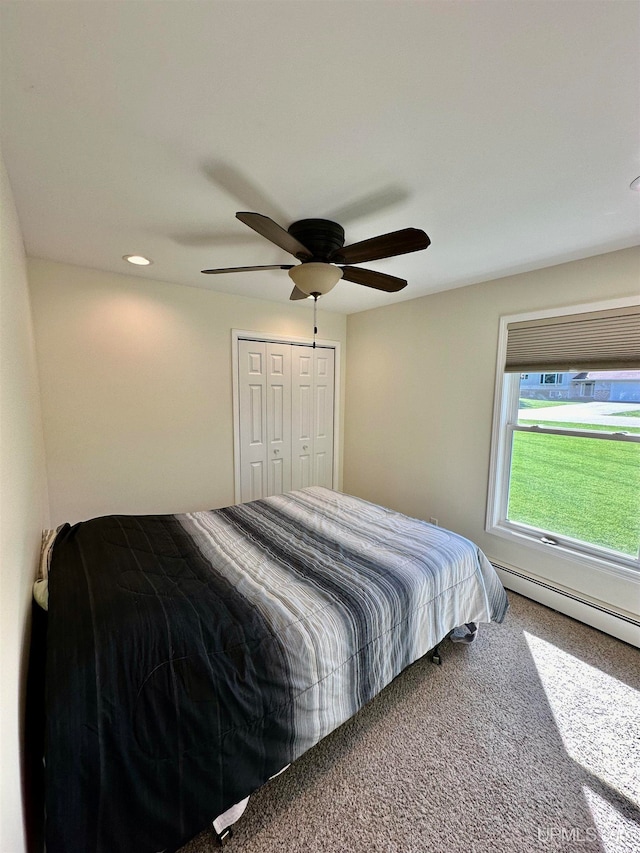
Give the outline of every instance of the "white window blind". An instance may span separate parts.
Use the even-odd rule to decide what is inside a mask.
[[[582,370],[615,370],[640,369],[640,305],[621,308],[509,323],[507,329],[507,342],[505,372],[563,371]]]

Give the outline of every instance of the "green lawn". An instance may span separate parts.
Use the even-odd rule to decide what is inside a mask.
[[[549,532],[568,536],[615,550],[628,555],[637,556],[640,539],[640,443],[515,432],[514,437],[508,516],[510,520],[526,523]]]
[[[628,417],[640,417],[640,409],[635,409],[637,410],[617,412],[617,416]]]

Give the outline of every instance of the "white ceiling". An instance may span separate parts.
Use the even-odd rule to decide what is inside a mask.
[[[344,225],[349,243],[404,227],[424,228],[433,241],[428,251],[363,265],[409,279],[409,287],[394,296],[342,281],[323,301],[324,309],[348,312],[640,244],[640,195],[628,188],[640,171],[640,4],[634,0],[473,2],[372,2],[207,0],[76,2],[2,2],[2,145],[29,255],[182,284],[286,302],[292,285],[285,271],[202,276],[201,268],[286,263],[293,259],[233,218],[238,209],[268,214],[285,227],[303,217],[335,218]],[[149,269],[136,269],[121,260],[126,253],[143,253],[155,261]]]

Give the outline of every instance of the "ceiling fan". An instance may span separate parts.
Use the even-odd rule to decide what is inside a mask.
[[[287,270],[295,285],[290,297],[291,300],[305,299],[309,296],[318,297],[329,292],[341,278],[369,287],[391,293],[396,292],[407,286],[406,280],[384,273],[352,266],[361,263],[391,257],[425,249],[430,245],[430,238],[423,230],[412,228],[406,228],[346,246],[344,230],[338,223],[324,219],[305,219],[292,223],[287,230],[265,215],[249,212],[237,212],[236,218],[276,245],[288,252],[301,262],[296,265],[272,265],[201,270],[206,274],[220,274],[258,270],[279,269]]]

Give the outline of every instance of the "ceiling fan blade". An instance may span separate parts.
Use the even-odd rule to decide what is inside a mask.
[[[249,212],[237,212],[236,217],[245,224],[261,235],[289,253],[302,260],[312,257],[312,253],[299,241],[270,218],[261,214]]]
[[[397,292],[407,286],[407,281],[403,279],[383,273],[371,270],[348,266],[342,267],[343,274],[342,278],[365,286],[391,293]]]
[[[261,270],[282,269],[287,270],[291,269],[294,265],[266,265],[262,266],[253,266],[229,268],[209,269],[200,271],[205,274],[221,274],[237,272],[256,271]]]
[[[331,262],[353,264],[386,258],[421,250],[427,248],[430,244],[430,239],[426,233],[420,229],[408,228],[376,237],[336,250],[330,259]]]
[[[301,291],[296,285],[292,291],[290,296],[290,300],[300,300],[309,298],[309,295]]]

